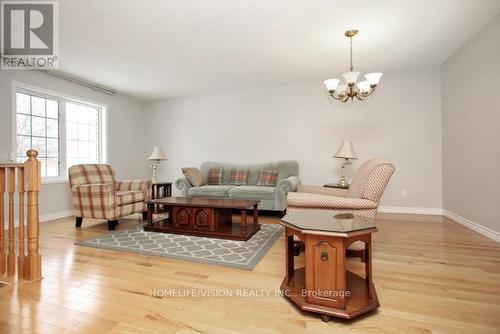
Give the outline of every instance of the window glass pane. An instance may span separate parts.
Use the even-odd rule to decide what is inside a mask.
[[[57,119],[58,117],[58,101],[51,100],[47,100],[47,117]]]
[[[48,138],[47,141],[47,157],[52,157],[57,158],[59,155],[59,147],[58,139],[52,139]]]
[[[73,158],[77,158],[78,156],[78,141],[74,140],[67,140],[66,153],[68,159]]]
[[[89,126],[85,124],[80,124],[78,127],[78,131],[79,139],[82,140],[88,141],[89,139]]]
[[[16,96],[16,102],[17,112],[20,113],[26,114],[30,114],[30,96],[25,94],[19,93],[17,93]]]
[[[66,104],[66,120],[68,121],[77,122],[78,120],[78,112],[75,104],[67,103]]]
[[[89,126],[89,137],[88,137],[90,141],[92,141],[97,142],[98,138],[98,128],[95,126],[91,126],[93,125]]]
[[[96,108],[89,108],[88,112],[89,114],[89,124],[94,125],[98,124],[98,109]]]
[[[17,114],[17,134],[26,135],[30,135],[31,133],[31,116],[21,114]]]
[[[47,167],[46,172],[47,170],[47,176],[58,176],[59,174],[59,166],[58,159],[56,158],[48,158],[46,159],[47,163]]]
[[[58,138],[59,136],[59,129],[58,120],[56,119],[47,119],[47,137]]]
[[[89,157],[94,160],[98,160],[98,151],[97,142],[89,142]]]
[[[80,158],[84,159],[89,158],[89,143],[85,141],[80,141],[79,144],[79,158]]]
[[[17,136],[17,156],[20,157],[26,157],[26,152],[31,149],[31,137],[25,136]]]
[[[47,176],[46,171],[46,158],[42,157],[38,157],[36,158],[40,161],[41,167],[41,173],[42,177],[46,177]]]
[[[89,122],[89,112],[88,110],[89,108],[81,106],[78,106],[78,122],[84,124],[88,124]]]
[[[78,159],[70,158],[68,158],[67,161],[67,166],[68,168],[74,165],[77,165],[78,163]]]
[[[78,139],[78,128],[77,123],[71,122],[68,121],[66,124],[66,138],[69,139]]]
[[[45,157],[46,155],[46,139],[44,138],[32,137],[32,149],[37,150],[40,157]]]
[[[37,117],[32,117],[32,135],[34,136],[45,137],[46,135],[46,125],[45,118]]]
[[[67,115],[66,130],[66,135],[67,139],[66,144],[67,164],[69,168],[72,164],[91,163],[99,163],[99,131],[99,108],[70,102],[66,102],[66,111]]]
[[[33,96],[31,97],[31,101],[32,115],[34,115],[44,117],[46,116],[45,111],[45,99]]]

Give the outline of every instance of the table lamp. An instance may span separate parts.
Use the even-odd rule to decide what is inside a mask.
[[[167,159],[161,148],[157,146],[155,146],[151,155],[147,160],[151,160],[155,161],[151,164],[152,172],[152,183],[156,183],[157,182],[156,173],[156,169],[159,165],[160,161],[167,160]]]
[[[344,159],[341,168],[341,177],[337,185],[344,188],[349,188],[349,184],[347,181],[347,167],[353,163],[349,160],[357,159],[358,157],[355,151],[351,142],[349,141],[343,141],[339,149],[333,157],[337,158]]]

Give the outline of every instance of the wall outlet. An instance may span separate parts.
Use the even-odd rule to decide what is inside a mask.
[[[401,197],[406,198],[408,195],[406,190],[401,190]]]

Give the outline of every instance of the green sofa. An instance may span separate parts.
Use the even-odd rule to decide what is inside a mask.
[[[193,187],[189,181],[185,178],[176,179],[175,185],[181,192],[181,196],[186,197],[198,197],[221,198],[260,200],[259,206],[259,210],[285,211],[286,207],[286,197],[288,192],[296,191],[300,184],[300,180],[298,176],[299,167],[297,161],[288,160],[269,163],[248,165],[242,165],[213,162],[203,162],[200,169],[207,177],[210,168],[224,168],[222,185],[205,185],[197,187]],[[243,186],[230,185],[230,176],[231,168],[240,168],[249,169],[249,173],[247,185]],[[270,171],[278,171],[279,175],[276,187],[257,186],[259,175],[261,170]]]

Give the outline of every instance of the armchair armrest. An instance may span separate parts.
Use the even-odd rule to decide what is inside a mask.
[[[321,209],[345,210],[368,209],[377,209],[377,203],[367,199],[351,198],[333,196],[320,194],[306,193],[294,192],[296,193],[289,193],[287,197],[287,203],[289,207],[297,207]]]
[[[117,181],[116,184],[116,189],[119,191],[141,191],[146,193],[150,191],[151,185],[151,180],[148,180],[139,179],[135,180],[131,180]]]
[[[345,197],[347,193],[347,189],[336,188],[332,188],[317,186],[304,185],[300,185],[297,190],[297,192],[304,193],[320,194],[334,196],[341,197]]]
[[[175,183],[177,189],[181,190],[182,196],[184,197],[188,197],[188,189],[192,187],[191,183],[186,179],[188,178],[180,178],[176,180]]]
[[[89,184],[75,185],[71,187],[73,204],[76,211],[76,215],[80,217],[99,218],[112,219],[108,217],[113,217],[114,213],[113,213],[116,206],[116,193],[115,186],[110,183],[108,184]]]
[[[278,182],[277,187],[279,190],[285,194],[296,191],[300,184],[300,180],[298,176],[290,176],[290,177],[283,179],[282,180]]]

